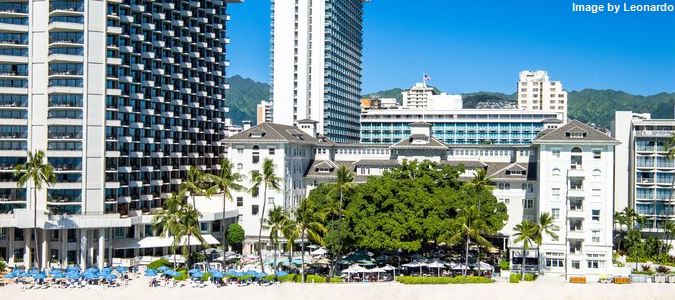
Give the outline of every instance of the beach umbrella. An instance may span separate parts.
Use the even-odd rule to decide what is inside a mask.
[[[109,281],[113,281],[113,280],[117,279],[117,276],[113,274],[108,274],[103,277],[103,278]]]
[[[89,268],[84,272],[91,273],[97,273],[100,271],[96,268]]]
[[[121,273],[122,274],[126,273],[127,271],[128,273],[128,269],[127,267],[119,266],[114,268],[116,269],[115,270]]]
[[[88,272],[84,273],[84,278],[88,280],[98,279],[99,277],[99,275],[92,272]]]
[[[79,272],[80,271],[80,267],[78,266],[69,266],[66,268],[66,272],[77,271]]]
[[[310,252],[310,255],[315,256],[320,256],[325,255],[329,252],[324,248],[322,247]]]
[[[65,277],[66,276],[62,273],[54,273],[56,274],[51,274],[51,277],[55,279],[60,279]]]
[[[110,274],[112,271],[112,269],[108,267],[104,267],[106,268],[101,269],[100,273],[105,274]]]
[[[259,272],[255,275],[253,275],[257,278],[262,278],[267,276],[267,274],[263,272]]]
[[[224,274],[219,271],[215,271],[211,273],[211,276],[215,278],[223,278],[224,276]]]
[[[280,272],[276,272],[276,276],[280,277],[285,276],[286,276],[290,273],[283,271],[278,271]]]
[[[79,279],[80,277],[79,273],[71,272],[72,273],[68,273],[66,276],[68,279],[75,280]]]
[[[192,274],[197,272],[201,272],[201,270],[194,268],[196,269],[192,269],[187,272],[190,274]]]
[[[437,269],[437,273],[439,277],[440,275],[440,270],[444,268],[445,268],[445,264],[438,262],[433,262],[428,264],[427,263],[427,267],[435,269]]]
[[[145,276],[152,277],[157,275],[157,274],[156,270],[152,269],[149,269],[145,271]]]
[[[170,270],[170,268],[166,266],[162,266],[157,269],[157,270],[161,272],[166,272],[164,271]]]
[[[195,278],[199,278],[203,277],[204,274],[200,271],[195,272],[191,273],[191,277]]]
[[[14,278],[18,277],[18,274],[13,272],[8,273],[6,276],[5,274],[5,278],[13,279]]]
[[[244,271],[244,275],[248,275],[257,276],[258,272],[255,270],[251,270],[253,269],[249,270],[245,272]]]

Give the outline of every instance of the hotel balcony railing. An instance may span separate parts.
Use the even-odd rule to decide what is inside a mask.
[[[84,10],[84,5],[80,2],[51,2],[50,5],[50,12],[57,10],[67,11],[74,12],[83,12]]]
[[[81,38],[72,39],[60,38],[53,38],[55,39],[50,39],[49,42],[51,44],[58,43],[77,44],[83,44],[83,39]]]
[[[61,196],[48,196],[47,202],[56,203],[76,203],[81,202],[81,197],[79,196],[75,197]]]
[[[79,76],[83,75],[83,73],[82,69],[78,69],[80,70],[50,70],[49,73],[50,76]]]
[[[53,164],[54,170],[54,171],[58,172],[63,171],[81,171],[82,169],[82,164],[76,165],[56,164],[54,166]]]
[[[0,23],[3,24],[23,25],[28,25],[28,18],[24,17],[22,18],[0,18]]]
[[[80,16],[51,16],[49,19],[49,23],[58,22],[82,24],[84,23],[84,17]]]
[[[14,2],[6,2],[4,3],[0,3],[0,12],[5,13],[20,13],[24,14],[28,13],[28,3]]]
[[[77,134],[57,134],[53,133],[55,134],[50,134],[48,135],[48,139],[82,139],[82,135],[81,133]]]
[[[15,132],[13,133],[0,133],[0,139],[26,139],[27,137],[27,132],[15,133]]]

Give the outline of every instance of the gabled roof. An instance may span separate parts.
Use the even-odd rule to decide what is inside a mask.
[[[618,141],[604,133],[590,126],[576,120],[574,120],[556,129],[548,129],[541,131],[539,135],[534,139],[533,144],[560,143],[585,143],[608,144],[618,144]],[[574,137],[570,136],[570,133],[579,133],[583,134],[583,137]]]
[[[488,168],[487,173],[488,177],[498,180],[519,181],[533,181],[537,179],[537,162],[530,162],[528,163],[488,163]],[[507,171],[515,171],[513,170],[522,171],[526,171],[526,175],[507,174]]]
[[[306,172],[305,177],[310,178],[336,178],[339,167],[343,165],[347,166],[350,170],[354,170],[353,166],[354,162],[350,161],[343,161],[337,162],[330,160],[314,160],[310,165]],[[333,166],[329,172],[318,172],[317,169],[321,166]]]
[[[395,149],[441,149],[445,150],[448,148],[445,144],[434,137],[430,137],[427,143],[413,143],[414,139],[415,140],[420,138],[416,134],[406,138],[390,146],[390,148]]]
[[[361,160],[354,163],[353,164],[354,167],[366,166],[373,167],[395,167],[400,165],[400,164],[397,160],[393,160],[392,159],[388,160]]]
[[[299,143],[316,144],[319,142],[317,138],[311,136],[299,129],[297,127],[265,122],[224,139],[223,142],[227,143],[240,142],[250,143],[263,142]]]
[[[449,160],[447,161],[441,161],[441,163],[443,163],[447,164],[451,166],[457,166],[462,165],[466,169],[471,169],[484,168],[488,165],[484,163],[477,160]]]

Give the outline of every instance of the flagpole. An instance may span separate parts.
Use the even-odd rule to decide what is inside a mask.
[[[427,87],[426,82],[426,75],[427,74],[423,73],[423,87],[425,88]]]

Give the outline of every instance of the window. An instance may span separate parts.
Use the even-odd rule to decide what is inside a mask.
[[[237,197],[236,199],[237,203],[237,207],[242,207],[243,205],[243,197]]]
[[[48,232],[50,232],[50,241],[53,242],[58,242],[59,240],[59,230],[53,230]]]
[[[556,168],[555,167],[552,171],[552,175],[555,176],[560,176],[561,174],[561,173],[560,169]]]
[[[260,158],[259,147],[256,145],[255,144],[252,148],[252,163],[255,164],[259,163]]]
[[[587,257],[587,265],[589,269],[597,269],[604,268],[604,254],[588,254]]]
[[[208,227],[208,223],[204,222],[200,222],[200,229],[201,233],[208,233],[209,231]]]
[[[561,150],[559,149],[552,149],[552,153],[553,157],[557,158],[561,158],[560,157]]]
[[[24,240],[24,236],[23,233],[24,233],[22,229],[19,229],[14,231],[14,241],[22,241]]]
[[[251,195],[254,197],[258,197],[259,193],[259,189],[258,187],[255,187],[251,188]]]
[[[523,199],[522,201],[524,210],[525,209],[532,209],[534,206],[534,199]]]
[[[0,228],[0,240],[5,240],[7,239],[7,235],[8,229],[6,228]]]
[[[546,252],[546,259],[545,264],[546,262],[546,267],[554,267],[559,268],[564,267],[564,253],[550,252]]]
[[[242,163],[238,163],[237,165],[237,169],[239,169],[239,170],[243,169],[243,164]]]
[[[576,260],[571,261],[572,269],[580,269],[580,261]]]
[[[552,208],[551,211],[551,215],[554,220],[558,220],[560,217],[560,209],[558,208]]]
[[[602,151],[599,149],[594,149],[592,150],[593,154],[593,158],[596,159],[601,159],[601,155]]]
[[[274,205],[274,197],[268,197],[268,204],[273,205]]]
[[[243,154],[244,150],[243,148],[239,147],[237,149],[237,153],[239,154]]]
[[[275,155],[275,148],[269,148],[268,150],[268,154],[271,155]]]
[[[257,215],[259,210],[259,205],[252,205],[251,207],[251,211],[252,215]]]
[[[595,221],[600,221],[600,210],[594,209],[592,211],[592,220]]]
[[[591,231],[592,235],[592,242],[595,243],[600,243],[600,230],[593,230]]]
[[[599,178],[601,175],[601,171],[598,169],[594,169],[592,173],[592,176],[596,178]]]

